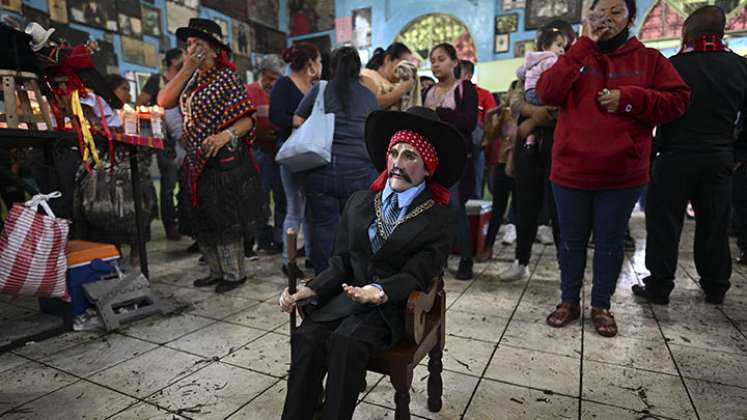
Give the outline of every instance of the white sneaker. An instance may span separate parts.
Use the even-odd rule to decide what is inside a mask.
[[[538,227],[536,238],[536,241],[543,245],[550,245],[554,244],[552,232],[552,228],[547,225],[542,225]]]
[[[513,281],[524,280],[529,277],[529,271],[527,265],[521,265],[518,260],[515,260],[511,267],[503,272],[499,274],[499,279],[508,282]]]
[[[516,240],[517,236],[516,232],[516,228],[514,224],[507,224],[505,228],[505,231],[501,241],[504,245],[513,245]]]

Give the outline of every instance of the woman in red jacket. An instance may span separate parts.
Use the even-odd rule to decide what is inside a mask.
[[[616,335],[617,326],[609,307],[623,261],[623,244],[627,223],[635,203],[648,179],[652,131],[655,125],[675,119],[685,112],[689,101],[689,90],[669,61],[656,50],[647,48],[628,32],[636,16],[636,0],[594,0],[584,34],[554,66],[543,74],[537,86],[537,92],[546,104],[558,106],[560,110],[552,154],[551,180],[558,211],[561,242],[560,255],[562,303],[547,317],[548,325],[561,327],[580,317],[580,296],[586,263],[587,243],[592,229],[595,237],[591,318],[597,333],[609,337]]]

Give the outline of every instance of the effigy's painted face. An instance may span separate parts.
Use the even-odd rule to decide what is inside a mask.
[[[390,150],[387,157],[387,167],[389,179],[388,181],[390,186],[394,191],[401,192],[418,185],[428,176],[431,176],[426,169],[423,159],[417,149],[408,143],[401,142],[394,145]]]

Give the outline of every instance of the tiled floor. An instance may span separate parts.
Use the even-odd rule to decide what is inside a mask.
[[[626,258],[613,306],[621,331],[615,339],[602,338],[593,331],[587,313],[582,321],[559,331],[546,326],[544,318],[558,301],[559,272],[552,247],[535,246],[531,279],[518,283],[501,283],[496,275],[510,264],[512,248],[501,248],[492,262],[476,265],[476,278],[469,282],[455,281],[451,272],[446,279],[448,303],[443,408],[439,414],[427,411],[427,368],[417,367],[411,392],[413,418],[468,419],[747,419],[747,268],[735,266],[732,289],[722,307],[703,303],[690,250],[693,228],[689,221],[683,240],[676,290],[668,307],[644,305],[631,297],[630,287],[645,275],[643,240],[638,241],[639,251]],[[279,419],[286,390],[285,378],[289,362],[288,317],[277,309],[276,301],[285,281],[279,271],[279,257],[263,257],[252,263],[253,275],[246,286],[221,296],[191,287],[191,282],[207,270],[197,263],[197,256],[184,253],[188,240],[176,243],[160,240],[149,243],[153,285],[174,310],[170,315],[153,317],[126,326],[116,333],[71,333],[0,355],[0,419]],[[393,419],[393,389],[387,378],[368,373],[368,390],[362,395],[355,419]],[[33,298],[9,302],[4,297],[0,303],[0,319],[20,319],[38,310]],[[634,219],[634,237],[643,238],[642,220],[639,214]],[[584,300],[587,305],[590,288],[587,278]]]

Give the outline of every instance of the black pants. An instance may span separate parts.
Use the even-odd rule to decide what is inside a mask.
[[[175,194],[178,176],[178,169],[174,160],[169,158],[164,151],[158,151],[156,154],[157,163],[161,177],[160,182],[161,187],[160,192],[160,212],[162,221],[165,229],[169,229],[176,228],[177,224],[177,212],[175,202]]]
[[[741,252],[747,252],[747,163],[742,163],[733,176],[733,224],[737,238],[737,244]]]
[[[677,266],[679,243],[688,200],[692,203],[696,216],[696,226],[694,242],[694,261],[704,291],[724,291],[730,287],[731,263],[728,235],[728,229],[732,195],[732,176],[734,160],[731,152],[694,153],[690,152],[661,152],[654,163],[647,195],[646,216],[647,239],[646,244],[646,265],[651,274],[644,282],[656,293],[669,295],[674,286],[674,279]]]
[[[509,197],[514,189],[514,179],[506,175],[505,170],[506,165],[500,163],[495,165],[495,168],[491,184],[492,184],[492,212],[486,239],[486,246],[490,247],[494,245],[497,234],[502,223],[504,215],[508,206],[509,201]]]
[[[288,388],[282,416],[282,420],[311,420],[318,405],[324,376],[327,373],[325,399],[322,418],[340,420],[351,419],[353,415],[363,379],[365,375],[370,352],[387,350],[390,339],[390,331],[379,310],[373,310],[362,314],[352,315],[340,320],[329,322],[314,322],[307,318],[291,335],[291,366],[288,379]]]
[[[537,233],[539,215],[546,200],[552,223],[553,235],[556,247],[558,249],[559,234],[557,219],[557,212],[549,181],[551,162],[552,136],[553,128],[542,128],[537,131],[542,137],[542,145],[539,156],[527,156],[524,150],[525,139],[517,138],[517,145],[514,153],[515,165],[515,179],[514,196],[517,214],[516,220],[517,238],[515,253],[515,258],[523,265],[528,265],[530,258],[532,246]]]

